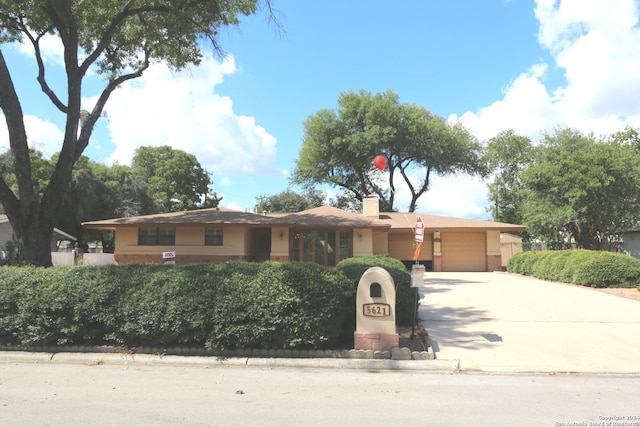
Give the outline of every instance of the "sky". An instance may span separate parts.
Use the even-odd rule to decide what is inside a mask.
[[[640,128],[640,53],[639,0],[406,0],[392,3],[380,0],[271,0],[277,22],[270,20],[264,10],[221,32],[219,41],[226,54],[224,58],[209,51],[201,64],[175,73],[160,63],[114,92],[84,154],[96,162],[129,164],[137,147],[168,145],[193,154],[213,178],[213,191],[223,198],[220,206],[246,211],[252,210],[259,196],[270,196],[291,188],[289,180],[303,142],[303,121],[321,109],[336,109],[340,92],[364,90],[373,93],[393,90],[403,102],[420,105],[452,122],[462,122],[483,144],[507,128],[538,142],[543,134],[565,126],[602,137],[629,126]],[[26,45],[1,45],[24,110],[30,145],[48,156],[59,151],[63,133],[63,117],[40,91],[33,51]],[[463,175],[432,177],[430,190],[419,199],[417,213],[480,219],[491,219],[486,180]],[[52,38],[46,44],[47,77],[59,91],[64,80],[59,42]],[[105,82],[94,73],[88,75],[83,89],[85,109],[90,110]],[[409,191],[398,181],[397,209],[407,211],[410,199]],[[0,121],[0,150],[9,147],[4,116]]]

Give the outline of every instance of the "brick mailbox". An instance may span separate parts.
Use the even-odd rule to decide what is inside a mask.
[[[356,329],[354,335],[354,349],[361,350],[387,351],[399,346],[399,340],[395,319],[395,311],[396,291],[394,281],[388,271],[379,267],[371,267],[363,274],[358,284],[356,299]]]

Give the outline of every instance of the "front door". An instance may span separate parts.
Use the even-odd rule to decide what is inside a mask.
[[[270,260],[271,250],[271,229],[267,228],[257,228],[252,230],[252,240],[253,244],[252,253],[252,261],[261,262]]]

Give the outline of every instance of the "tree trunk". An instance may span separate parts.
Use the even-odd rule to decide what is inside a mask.
[[[35,216],[17,218],[9,216],[10,221],[13,229],[13,234],[16,244],[18,262],[22,264],[46,267],[52,267],[51,247],[51,243],[53,236],[53,226],[48,219],[42,219]]]

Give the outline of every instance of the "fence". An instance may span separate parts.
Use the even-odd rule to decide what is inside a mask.
[[[54,267],[59,266],[71,266],[80,264],[85,265],[99,265],[114,264],[114,255],[107,253],[82,253],[78,254],[74,251],[68,252],[52,252],[52,263]]]

